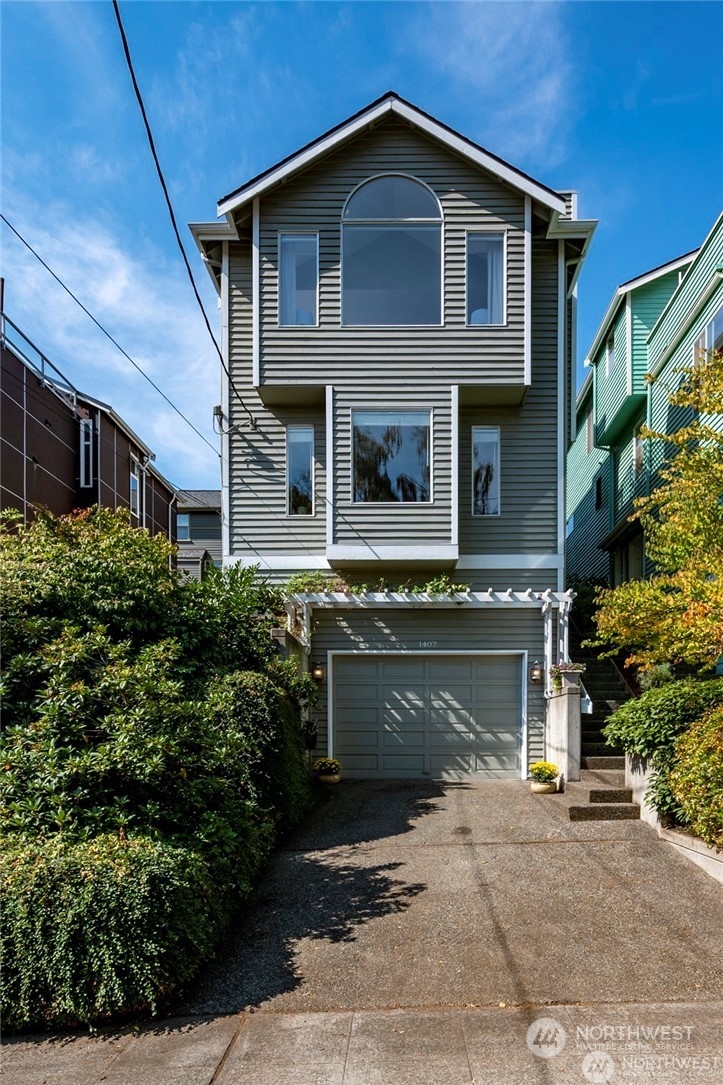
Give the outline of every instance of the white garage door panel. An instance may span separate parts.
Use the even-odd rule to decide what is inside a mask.
[[[456,778],[471,774],[492,778],[520,777],[522,720],[521,699],[521,660],[513,656],[472,656],[366,657],[336,657],[333,668],[334,680],[333,712],[334,754],[342,760],[346,773],[361,776],[414,777],[428,775],[443,778]]]

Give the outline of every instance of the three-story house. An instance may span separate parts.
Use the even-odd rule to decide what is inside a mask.
[[[223,562],[244,562],[281,583],[298,573],[325,573],[368,586],[355,592],[310,590],[288,594],[289,625],[303,662],[319,680],[319,746],[342,760],[346,775],[369,777],[526,777],[528,762],[545,754],[545,675],[566,650],[566,618],[572,598],[564,591],[565,459],[573,407],[576,279],[595,224],[577,218],[575,193],[554,191],[483,149],[391,92],[219,201],[220,221],[190,227],[220,295],[225,366],[220,420],[223,430]],[[433,590],[442,573],[466,587],[453,592]]]

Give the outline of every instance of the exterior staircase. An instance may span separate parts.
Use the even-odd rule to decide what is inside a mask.
[[[593,650],[581,647],[581,641],[585,638],[571,622],[569,633],[569,655],[572,660],[586,663],[583,683],[593,703],[592,715],[583,714],[581,721],[581,780],[565,783],[565,798],[571,820],[602,820],[639,819],[640,806],[632,802],[632,791],[625,787],[625,762],[623,751],[607,745],[601,730],[608,716],[621,704],[633,696],[633,692],[611,659],[599,659]]]

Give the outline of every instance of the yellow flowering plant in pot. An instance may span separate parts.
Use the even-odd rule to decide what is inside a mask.
[[[554,793],[557,789],[557,779],[560,774],[559,768],[552,762],[544,761],[538,761],[530,765],[529,772],[531,779],[531,790],[536,793]]]
[[[321,757],[315,760],[312,766],[313,771],[317,774],[317,779],[324,783],[339,783],[341,776],[341,763],[337,758]]]

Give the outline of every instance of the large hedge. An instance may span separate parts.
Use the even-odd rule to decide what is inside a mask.
[[[719,706],[706,714],[679,737],[675,745],[675,761],[669,776],[670,787],[680,807],[687,825],[708,844],[723,852],[723,706]]]
[[[3,967],[3,1020],[6,1029],[78,1022],[91,1022],[123,1010],[154,1009],[158,999],[191,975],[213,947],[229,900],[219,897],[204,859],[194,851],[141,837],[126,841],[107,835],[73,845],[60,835],[31,841],[18,839],[0,849],[0,878],[4,899],[2,933]]]
[[[154,1003],[156,997],[190,975],[218,937],[230,908],[245,895],[277,836],[299,819],[309,802],[309,785],[299,707],[312,684],[275,660],[269,632],[279,601],[277,593],[250,570],[213,571],[205,582],[180,581],[169,567],[169,543],[132,528],[124,514],[95,509],[69,517],[40,516],[27,530],[12,522],[0,531],[2,626],[5,652],[2,682],[4,729],[0,737],[0,826],[6,838],[2,868],[7,907],[4,1019],[11,1027],[75,1019],[84,1021]],[[66,900],[74,899],[71,928],[92,932],[66,939]],[[44,941],[51,948],[46,962],[39,950]],[[106,923],[106,936],[92,933]]]
[[[667,683],[648,690],[639,697],[627,701],[612,714],[603,730],[606,740],[610,745],[622,747],[626,752],[649,760],[654,770],[645,801],[663,817],[684,821],[685,815],[670,786],[669,775],[676,760],[676,742],[680,735],[708,710],[723,703],[723,678],[704,681],[689,678]]]

